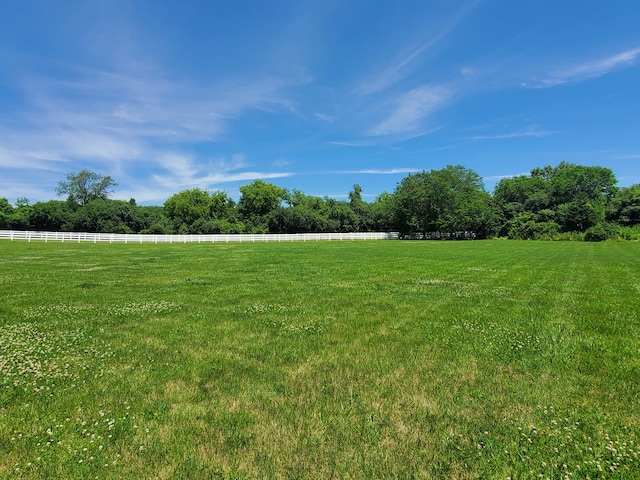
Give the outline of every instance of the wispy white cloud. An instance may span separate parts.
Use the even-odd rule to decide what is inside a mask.
[[[224,183],[243,181],[259,179],[273,179],[290,177],[296,175],[292,172],[271,172],[250,171],[231,173],[219,173],[208,175],[200,180],[206,184],[213,185]]]
[[[640,159],[640,154],[626,154],[628,155],[623,155],[615,157],[616,158],[622,160],[636,160]]]
[[[291,164],[292,163],[288,160],[284,158],[282,158],[275,160],[272,164],[272,166],[279,168],[282,168],[287,166]]]
[[[503,139],[507,139],[527,137],[535,137],[537,138],[547,136],[552,134],[553,132],[546,131],[542,131],[535,129],[530,129],[525,131],[519,132],[514,132],[498,134],[488,135],[479,135],[471,137],[472,140],[482,140]]]
[[[334,120],[334,118],[328,115],[320,113],[315,113],[315,117],[318,119],[328,123],[332,123]]]
[[[380,169],[367,169],[345,170],[333,170],[312,172],[308,172],[308,174],[319,175],[317,174],[328,175],[352,175],[356,174],[369,175],[392,175],[410,173],[421,171],[421,169],[411,167],[407,168],[403,167],[402,168]]]
[[[23,168],[27,165],[34,170],[55,170],[55,163],[65,161],[58,153],[51,151],[40,149],[36,146],[33,150],[29,149],[19,149],[0,146],[0,167],[9,169],[12,168]],[[0,130],[0,137],[3,135]]]
[[[531,86],[537,88],[547,88],[569,83],[575,83],[598,77],[620,68],[628,67],[634,65],[637,58],[640,54],[640,47],[628,50],[603,58],[596,59],[566,67],[560,68],[553,71],[543,78],[530,84],[525,83],[523,86]]]
[[[527,176],[531,173],[529,172],[520,172],[522,173],[512,174],[497,175],[491,176],[487,176],[483,177],[483,180],[494,181],[498,181],[504,179],[512,178],[520,176]]]
[[[407,173],[411,173],[415,172],[420,171],[420,169],[412,168],[396,168],[392,169],[364,169],[360,170],[344,171],[335,172],[333,173],[356,174],[361,174],[384,175],[390,175]]]
[[[473,77],[477,76],[480,72],[478,68],[476,67],[469,66],[465,66],[460,69],[460,74],[464,77]]]
[[[412,70],[412,64],[418,59],[420,55],[432,45],[436,43],[445,34],[441,34],[434,39],[411,51],[402,54],[382,71],[375,74],[366,80],[357,88],[357,92],[362,95],[367,95],[384,90],[395,84],[410,74]]]
[[[164,187],[168,191],[175,193],[183,189],[196,188],[201,188],[207,190],[215,189],[220,184],[260,179],[271,179],[291,177],[295,174],[291,172],[273,172],[246,171],[242,172],[223,172],[204,175],[197,175],[189,177],[178,177],[171,175],[164,175],[156,174],[152,175],[153,180]]]
[[[291,172],[281,172],[247,171],[243,170],[249,165],[244,154],[235,154],[228,158],[216,158],[204,163],[192,156],[177,152],[171,152],[158,155],[159,164],[164,168],[166,173],[157,173],[152,175],[153,180],[163,187],[173,189],[173,193],[183,189],[198,187],[207,190],[215,189],[217,185],[226,183],[258,179],[271,179],[289,177],[295,174]]]
[[[424,85],[405,93],[398,98],[390,112],[385,119],[369,130],[368,134],[372,136],[399,135],[398,134],[404,135],[408,134],[423,135],[423,123],[426,118],[449,102],[452,97],[452,93],[450,89],[444,87],[428,85]]]
[[[356,93],[363,95],[368,95],[384,91],[413,74],[423,60],[426,53],[437,45],[453,31],[478,3],[478,0],[472,0],[465,3],[447,16],[440,19],[438,23],[423,29],[434,33],[427,39],[418,44],[400,51],[386,66],[371,73],[356,87]]]
[[[326,142],[333,145],[341,146],[356,147],[361,147],[372,146],[377,145],[377,142],[366,140],[362,140],[364,141],[332,141]]]
[[[182,152],[160,152],[156,157],[157,166],[162,167],[165,171],[169,172],[170,176],[177,179],[188,179],[193,177],[198,174],[199,169],[195,164],[193,155],[181,153]]]
[[[73,127],[84,126],[107,131],[111,134],[127,135],[142,138],[161,138],[176,141],[192,142],[215,139],[227,132],[229,123],[250,109],[270,109],[288,104],[283,92],[285,88],[306,80],[295,78],[262,78],[255,80],[231,79],[219,81],[211,85],[195,84],[117,73],[92,72],[70,85],[48,81],[48,91],[40,94],[36,105],[42,122],[61,124]]]
[[[31,178],[25,178],[23,180],[8,178],[0,178],[0,190],[2,193],[2,198],[7,198],[10,203],[15,203],[16,199],[21,198],[26,198],[32,204],[39,200],[45,193],[47,199],[53,198],[55,185],[49,187],[39,182],[36,182],[33,177]]]
[[[134,189],[127,181],[139,183],[161,181],[166,184],[206,186],[207,182],[225,182],[250,178],[275,178],[287,175],[281,171],[276,174],[260,171],[229,174],[222,173],[218,176],[197,175],[202,165],[224,172],[244,167],[243,159],[237,156],[227,159],[228,165],[212,165],[211,161],[191,154],[202,143],[222,139],[233,127],[235,122],[251,110],[278,110],[284,112],[287,88],[306,80],[296,77],[263,77],[253,80],[223,79],[209,85],[167,80],[147,72],[103,71],[69,67],[63,79],[25,74],[21,86],[26,101],[9,122],[0,117],[0,167],[18,170],[59,172],[59,178],[69,171],[87,168],[114,176],[123,189]],[[148,179],[136,178],[129,173],[141,165],[150,175]],[[51,186],[34,197],[45,200],[51,197]],[[156,166],[164,169],[164,173],[156,171]],[[157,183],[158,190],[163,191],[163,186]]]

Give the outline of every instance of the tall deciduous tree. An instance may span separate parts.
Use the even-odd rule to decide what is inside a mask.
[[[200,219],[209,220],[211,217],[211,198],[207,192],[198,188],[185,190],[175,194],[165,201],[164,206],[166,216],[172,221],[178,230],[188,231],[190,226]]]
[[[85,169],[77,173],[69,173],[66,178],[66,181],[61,181],[56,188],[56,192],[59,196],[64,195],[68,195],[68,199],[78,204],[78,205],[83,206],[93,200],[100,199],[106,200],[113,191],[112,188],[118,185],[111,176],[104,176],[89,170]]]
[[[74,230],[80,231],[99,232],[132,233],[142,230],[142,222],[138,214],[138,207],[126,201],[97,199],[88,203],[85,207],[78,209],[74,216]]]
[[[396,228],[396,220],[395,215],[396,207],[395,203],[396,201],[395,196],[387,192],[382,192],[371,205],[371,216],[374,231],[390,231]]]
[[[632,226],[640,224],[640,183],[629,187],[622,188],[615,194],[607,208],[606,213],[607,220],[616,222],[623,226]]]
[[[171,196],[164,204],[164,212],[174,225],[174,229],[180,233],[209,233],[230,232],[238,230],[235,205],[232,199],[224,192],[209,193],[199,188],[185,190]]]
[[[283,233],[320,232],[327,231],[328,219],[327,207],[323,198],[305,195],[302,191],[296,189],[286,196],[287,207],[280,207],[273,213],[269,216],[269,231]]]
[[[358,184],[354,184],[353,189],[349,194],[349,203],[353,211],[358,217],[357,231],[369,231],[371,227],[371,205],[363,201],[361,193],[363,188]]]
[[[251,183],[240,187],[241,196],[238,205],[238,210],[242,220],[246,222],[250,230],[256,232],[268,232],[269,216],[275,214],[281,206],[283,201],[287,198],[287,190],[270,183],[264,182],[263,180],[257,179]]]
[[[65,229],[72,228],[73,216],[72,212],[69,207],[68,203],[60,200],[51,200],[47,202],[37,202],[32,207],[29,215],[31,228],[36,230],[57,231],[64,231]]]
[[[402,232],[448,232],[465,231],[480,232],[484,235],[491,222],[491,197],[484,189],[481,177],[475,172],[460,165],[456,165],[437,170],[412,174],[404,178],[395,190],[398,225]]]
[[[611,169],[603,167],[578,165],[562,161],[556,168],[544,167],[549,172],[548,177],[551,187],[551,194],[556,205],[574,202],[586,202],[604,204],[615,192],[615,185],[617,181]]]
[[[7,215],[13,213],[13,208],[12,206],[6,198],[0,198],[0,213],[3,213]]]
[[[0,229],[8,228],[10,224],[10,220],[9,218],[13,213],[13,207],[6,198],[0,198]]]
[[[578,165],[566,162],[562,162],[556,166],[548,166],[533,169],[530,176],[520,176],[501,180],[494,192],[494,201],[500,206],[505,221],[502,232],[512,238],[534,238],[551,237],[559,231],[570,232],[582,232],[604,221],[606,205],[616,192],[616,178],[611,170],[603,167]]]

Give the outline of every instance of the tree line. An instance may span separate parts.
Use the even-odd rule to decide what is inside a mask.
[[[56,193],[67,199],[33,203],[21,197],[13,206],[4,198],[0,198],[0,229],[165,234],[346,232],[395,231],[412,238],[432,237],[434,232],[447,238],[464,231],[476,238],[503,237],[515,239],[570,239],[603,240],[611,238],[640,239],[640,184],[619,188],[613,171],[605,167],[584,166],[563,162],[558,165],[533,168],[530,174],[501,179],[492,194],[486,191],[479,173],[459,165],[410,174],[401,180],[392,193],[384,192],[372,202],[363,201],[361,187],[356,183],[346,200],[306,195],[299,190],[290,191],[259,179],[240,187],[240,199],[236,202],[224,191],[209,192],[198,188],[181,191],[168,198],[162,206],[139,206],[134,199],[123,201],[109,198],[117,184],[110,176],[103,176],[87,170],[70,174],[56,187]]]

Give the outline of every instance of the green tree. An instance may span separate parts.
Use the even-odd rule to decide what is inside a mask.
[[[549,182],[539,175],[535,176],[526,176],[525,175],[501,179],[494,191],[494,201],[504,209],[504,212],[509,218],[525,211],[534,211],[547,208],[550,204],[550,187]]]
[[[0,229],[9,228],[9,218],[13,213],[13,207],[6,198],[0,198]]]
[[[282,205],[282,202],[287,199],[287,190],[270,183],[264,182],[263,180],[257,179],[251,183],[240,187],[241,196],[238,205],[238,210],[240,217],[247,225],[249,231],[257,233],[266,233],[269,229],[269,216],[276,214]]]
[[[520,176],[501,180],[494,191],[494,201],[500,209],[504,221],[501,233],[513,238],[545,238],[552,237],[554,232],[582,232],[604,221],[606,205],[616,192],[616,180],[612,170],[602,167],[583,166],[561,161],[559,165],[534,168],[529,176]]]
[[[460,165],[448,166],[443,169],[411,174],[403,179],[396,189],[395,194],[396,215],[399,229],[403,233],[416,232],[420,233],[433,232],[454,232],[461,231],[480,232],[485,235],[492,229],[494,213],[491,208],[491,197],[484,189],[481,177],[475,172]]]
[[[582,232],[604,220],[604,205],[599,202],[592,202],[582,199],[577,199],[570,202],[561,204],[557,207],[556,214],[558,221],[561,226],[563,231],[570,232]]]
[[[354,232],[358,231],[360,220],[349,202],[336,200],[332,198],[325,197],[324,200],[323,216],[325,216],[327,220],[326,231],[331,232]]]
[[[198,234],[227,232],[237,230],[235,226],[237,223],[235,203],[225,192],[214,192],[210,194],[202,189],[196,188],[185,190],[171,196],[164,204],[164,211],[167,218],[174,224],[174,230],[180,233],[191,233]]]
[[[18,197],[16,201],[16,208],[18,209],[28,207],[30,206],[30,202],[28,198],[24,197]]]
[[[382,192],[371,205],[371,213],[372,229],[376,231],[390,231],[396,228],[396,220],[395,215],[396,209],[395,200],[395,196],[387,192]]]
[[[589,228],[604,221],[604,216],[606,204],[613,195],[615,191],[616,178],[610,169],[596,166],[583,166],[562,161],[557,167],[545,167],[549,184],[552,207],[556,212],[556,218],[563,231],[568,232],[572,231],[583,232]]]
[[[285,200],[288,206],[280,206],[269,215],[269,231],[283,233],[327,232],[328,226],[328,210],[324,200],[319,197],[305,195],[301,190],[295,190],[287,195]]]
[[[165,214],[165,210],[163,206],[138,206],[137,209],[142,228],[140,233],[147,234],[170,234],[173,230],[172,224]]]
[[[629,187],[622,188],[614,195],[606,209],[606,220],[615,222],[623,226],[632,226],[640,224],[640,183]]]
[[[130,233],[139,232],[142,228],[142,223],[138,213],[138,208],[127,201],[102,199],[95,199],[76,211],[74,217],[73,229],[77,231],[113,233]]]
[[[66,181],[61,181],[56,188],[56,192],[58,196],[67,195],[69,200],[76,203],[81,206],[87,205],[90,201],[98,199],[106,200],[112,192],[112,188],[118,185],[110,176],[104,176],[89,170],[85,169],[77,173],[69,173],[66,178]]]
[[[0,213],[0,222],[2,222],[3,226],[2,228],[6,228],[16,230],[28,230],[31,228],[30,221],[30,215],[33,207],[29,205],[29,200],[23,197],[17,199],[15,208],[10,209],[5,205],[3,206],[3,210],[10,213],[6,214],[5,212]]]
[[[371,205],[363,201],[361,193],[363,188],[358,184],[354,184],[353,189],[349,194],[349,203],[351,208],[358,218],[357,227],[356,231],[371,231]]]
[[[166,216],[172,221],[178,231],[185,233],[189,232],[192,225],[199,219],[211,220],[211,198],[208,192],[198,188],[193,189],[185,190],[175,194],[165,201],[164,206]]]
[[[611,169],[597,166],[582,166],[562,161],[556,168],[547,167],[553,203],[557,205],[574,202],[587,202],[604,204],[615,192],[616,179]]]
[[[12,206],[6,198],[0,198],[0,213],[5,213],[3,214],[9,215],[13,213],[13,208]]]
[[[211,202],[211,217],[216,220],[224,220],[233,223],[237,221],[236,217],[237,211],[236,205],[232,198],[231,199],[225,191],[217,191],[210,194]]]
[[[42,231],[64,231],[72,228],[74,220],[74,213],[69,207],[67,202],[56,200],[51,200],[46,202],[38,202],[33,205],[30,211],[29,218],[29,223],[32,229]]]

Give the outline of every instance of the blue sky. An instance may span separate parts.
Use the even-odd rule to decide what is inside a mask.
[[[193,187],[226,191],[237,200],[240,186],[258,178],[314,196],[346,197],[355,182],[362,186],[364,199],[370,201],[383,191],[391,192],[407,173],[461,164],[480,173],[489,192],[502,177],[528,173],[534,167],[568,162],[612,168],[622,187],[640,182],[640,1],[545,0],[405,1],[351,0],[179,1],[3,0],[0,21],[0,197],[44,201],[57,198],[54,189],[67,173],[88,169],[113,177],[119,184],[112,198],[135,198],[139,204],[162,204],[171,194]]]

